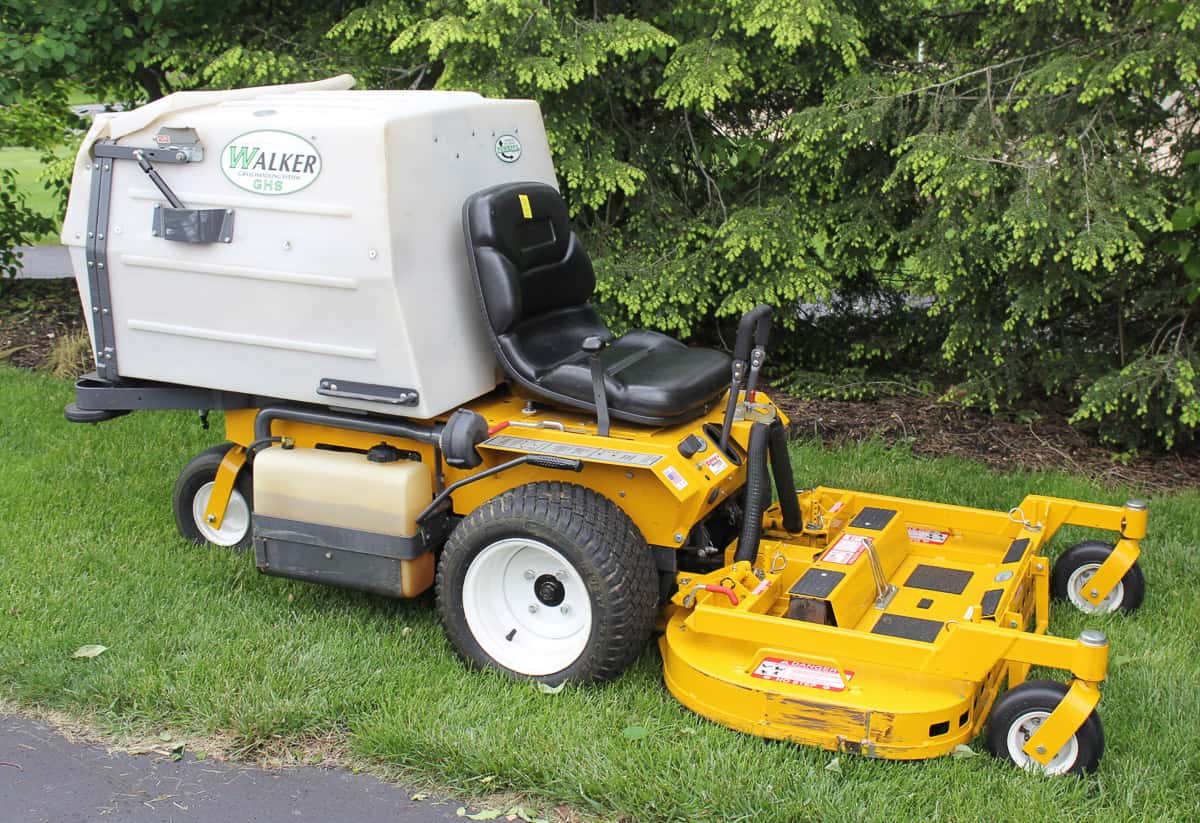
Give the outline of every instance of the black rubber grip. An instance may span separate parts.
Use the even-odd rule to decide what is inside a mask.
[[[579,472],[582,470],[583,464],[580,459],[565,458],[549,455],[532,455],[527,455],[527,463],[541,468]]]
[[[734,358],[742,361],[748,359],[753,345],[760,345],[765,346],[770,326],[772,308],[765,304],[760,304],[744,314],[739,323],[734,350]]]

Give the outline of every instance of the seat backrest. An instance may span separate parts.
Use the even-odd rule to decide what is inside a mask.
[[[565,204],[555,188],[543,183],[526,182],[503,184],[485,189],[470,196],[464,205],[463,221],[473,273],[476,278],[487,319],[495,336],[505,335],[523,322],[555,310],[586,304],[595,288],[595,277],[591,263],[569,223]]]

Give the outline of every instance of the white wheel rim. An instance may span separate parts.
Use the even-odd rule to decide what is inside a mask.
[[[1089,614],[1098,614],[1115,612],[1119,608],[1123,600],[1123,582],[1118,582],[1109,593],[1096,605],[1084,599],[1084,593],[1088,588],[1092,578],[1100,567],[1100,563],[1088,563],[1082,565],[1073,572],[1068,579],[1067,590],[1068,598],[1073,605],[1082,612]]]
[[[507,538],[488,545],[476,557],[465,574],[462,598],[464,615],[473,637],[487,655],[504,668],[527,676],[544,676],[563,670],[579,658],[588,644],[592,626],[592,610],[587,589],[578,572],[559,552],[539,541],[523,538]]]
[[[232,492],[220,528],[215,528],[207,522],[206,511],[216,483],[210,481],[201,486],[193,498],[192,509],[194,522],[202,537],[208,542],[219,546],[228,547],[236,545],[243,540],[249,530],[251,514],[249,505],[241,493],[236,488]]]
[[[1047,764],[1043,765],[1024,752],[1023,747],[1051,713],[1043,710],[1033,710],[1021,715],[1010,725],[1007,737],[1008,754],[1015,764],[1026,770],[1043,772],[1049,775],[1058,775],[1067,772],[1076,762],[1079,751],[1078,737],[1074,734]]]

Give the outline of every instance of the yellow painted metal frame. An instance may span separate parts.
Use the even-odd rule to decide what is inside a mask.
[[[209,524],[215,529],[221,528],[228,504],[238,475],[247,460],[246,449],[240,445],[234,445],[223,457],[215,475],[214,484],[206,510],[205,516]]]
[[[1070,524],[1119,532],[1117,548],[1092,578],[1088,599],[1102,600],[1137,558],[1146,529],[1146,511],[1033,495],[1007,513],[819,487],[798,497],[807,527],[799,536],[784,533],[778,504],[766,510],[758,566],[732,562],[733,545],[726,550],[729,565],[709,575],[680,575],[680,591],[665,610],[661,643],[667,687],[687,706],[723,724],[759,735],[893,758],[922,758],[944,753],[978,733],[1002,687],[1020,684],[1034,665],[1068,670],[1075,677],[1068,695],[1029,741],[1029,756],[1047,763],[1094,709],[1107,668],[1107,648],[1048,636],[1049,564],[1041,549],[1060,527]],[[609,437],[599,437],[594,419],[562,409],[529,409],[521,398],[497,393],[467,405],[486,419],[492,436],[478,448],[484,463],[471,471],[443,465],[433,446],[400,438],[283,420],[275,420],[271,434],[290,438],[299,449],[328,445],[365,451],[383,441],[417,454],[441,484],[450,484],[524,453],[543,451],[578,455],[585,465],[580,474],[559,473],[524,465],[467,485],[453,494],[453,511],[460,516],[509,489],[530,482],[558,479],[586,485],[621,506],[652,545],[681,546],[693,527],[745,483],[744,459],[752,422],[784,417],[763,394],[742,405],[730,435],[742,460],[719,455],[704,427],[721,425],[719,410],[682,425],[653,428],[614,424]],[[872,633],[867,625],[875,589],[865,563],[848,569],[846,583],[830,596],[831,607],[863,625],[829,626],[785,617],[786,591],[804,569],[820,566],[819,554],[843,535],[867,534],[848,521],[866,506],[894,509],[904,525],[945,530],[963,539],[939,548],[941,560],[957,568],[1005,571],[1008,581],[991,617],[984,619],[979,608],[944,620],[945,628],[933,643]],[[237,445],[222,462],[207,513],[218,527],[254,432],[255,409],[226,412],[226,436]],[[755,667],[772,656],[801,658],[820,670],[839,673],[824,691],[754,680]],[[881,572],[899,582],[918,559],[900,530],[875,533]],[[901,616],[923,617],[903,588],[888,610]],[[685,460],[678,444],[691,434],[700,436],[709,448]],[[996,553],[1020,540],[1027,541],[1020,556],[1004,564]],[[694,589],[704,583],[732,588],[739,601],[736,606],[723,594]],[[930,733],[943,725],[954,727],[939,736]]]
[[[608,437],[597,436],[595,419],[566,410],[541,408],[529,413],[522,398],[499,394],[478,399],[466,407],[482,415],[496,434],[534,442],[555,449],[578,449],[585,466],[580,474],[552,471],[524,465],[465,486],[453,494],[453,513],[464,516],[484,502],[516,486],[544,480],[560,480],[585,485],[616,503],[627,513],[651,545],[681,546],[694,526],[745,482],[745,466],[719,455],[704,433],[705,424],[720,425],[722,415],[719,410],[684,424],[654,428],[614,424]],[[433,446],[396,437],[276,419],[271,434],[291,438],[298,448],[312,448],[319,444],[364,450],[382,442],[416,453],[431,470],[438,462]],[[528,451],[486,442],[479,449],[484,462],[476,469],[462,470],[442,464],[441,469],[446,485],[502,463]],[[225,412],[226,438],[244,447],[254,441],[255,408]],[[708,448],[687,460],[678,452],[678,444],[691,433],[704,437]],[[599,450],[634,453],[658,460],[653,466],[629,465],[617,459],[606,459]],[[753,420],[741,420],[732,427],[731,439],[744,454]],[[772,419],[778,412],[759,392],[755,408]],[[223,491],[224,501],[212,505],[224,506],[229,491]]]

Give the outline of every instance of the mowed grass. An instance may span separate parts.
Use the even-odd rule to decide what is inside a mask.
[[[1152,497],[1151,530],[1143,559],[1149,590],[1145,605],[1135,616],[1085,617],[1062,605],[1053,616],[1054,633],[1071,637],[1089,625],[1108,632],[1115,661],[1100,705],[1108,751],[1096,776],[1052,779],[1022,773],[988,756],[977,739],[978,757],[910,763],[879,761],[760,740],[710,724],[676,704],[662,684],[658,652],[649,647],[634,668],[613,684],[546,695],[527,684],[465,670],[443,637],[429,598],[404,602],[259,576],[250,555],[190,547],[176,535],[169,503],[176,473],[192,455],[220,439],[219,431],[202,431],[191,413],[140,413],[95,427],[68,425],[61,414],[70,386],[46,376],[0,368],[0,697],[84,715],[115,733],[234,734],[246,748],[301,741],[315,735],[342,734],[364,760],[397,765],[454,791],[515,790],[550,804],[567,801],[589,819],[794,821],[1190,819],[1200,818],[1200,747],[1194,726],[1200,716],[1200,599],[1196,597],[1200,496],[1195,491]],[[1028,491],[1122,503],[1128,494],[1065,475],[1000,475],[958,460],[923,460],[875,445],[830,450],[806,443],[794,451],[799,482],[842,486],[998,508],[1011,507]],[[110,647],[99,659],[71,660],[72,650],[95,642]],[[621,734],[631,725],[651,732],[639,740]]]
[[[40,151],[34,149],[15,147],[0,148],[0,167],[8,168],[14,171],[19,190],[23,192],[28,206],[36,212],[52,218],[57,226],[61,226],[63,216],[53,194],[45,187],[41,178],[43,167]],[[33,245],[55,244],[59,242],[57,230],[32,240]]]

